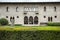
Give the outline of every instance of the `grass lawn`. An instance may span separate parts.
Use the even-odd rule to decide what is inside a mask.
[[[7,26],[0,26],[0,31],[6,30],[7,31],[36,31],[40,30],[41,32],[41,30],[46,31],[60,31],[60,27],[58,26],[32,26],[34,27],[30,26],[25,27],[27,26],[23,27],[25,26],[13,26],[15,27]]]

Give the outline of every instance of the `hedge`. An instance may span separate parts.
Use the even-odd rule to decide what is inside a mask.
[[[22,24],[15,24],[15,26],[22,26]]]
[[[58,31],[59,32],[55,31],[0,31],[0,40],[60,40],[60,32]]]
[[[47,23],[48,26],[60,26],[60,23]]]
[[[22,24],[14,24],[14,26],[22,26]],[[8,24],[8,26],[11,26],[11,24]]]

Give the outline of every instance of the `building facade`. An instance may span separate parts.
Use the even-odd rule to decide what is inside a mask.
[[[20,24],[24,26],[39,26],[45,24],[49,22],[60,22],[60,3],[58,2],[42,2],[36,3],[38,2],[25,3],[16,3],[15,2],[13,3],[8,2],[10,3],[3,3],[5,2],[2,3],[1,1],[0,6],[0,18],[6,18],[9,22],[10,25],[11,23],[11,19],[14,19],[14,23],[16,24]]]

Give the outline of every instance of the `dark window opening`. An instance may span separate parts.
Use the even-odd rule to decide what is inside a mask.
[[[46,18],[46,16],[43,17]]]
[[[18,7],[16,7],[16,12],[18,12]]]
[[[10,21],[12,21],[12,18],[15,22],[15,18],[14,17],[10,17]]]
[[[28,13],[23,13],[26,15]]]
[[[15,19],[14,16],[13,19]]]
[[[31,15],[29,18],[29,24],[33,24],[33,17]]]
[[[8,7],[6,7],[6,11],[8,12]]]
[[[40,13],[35,13],[38,14]]]
[[[51,22],[52,22],[53,17],[52,19],[52,17],[48,17],[48,21]]]
[[[38,17],[36,15],[34,18],[34,24],[38,24]]]
[[[19,18],[19,16],[16,17]]]
[[[51,23],[52,21],[52,16],[51,18]]]
[[[44,11],[46,11],[46,7],[44,7]]]
[[[8,16],[5,17],[8,18]]]
[[[48,17],[48,21],[50,22],[50,17]]]
[[[54,7],[54,11],[56,11],[56,7]]]
[[[24,18],[24,24],[28,24],[28,17],[26,15]]]
[[[54,17],[57,18],[57,16]]]
[[[10,22],[12,18],[13,17],[10,17]]]

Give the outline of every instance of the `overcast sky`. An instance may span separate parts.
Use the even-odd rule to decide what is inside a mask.
[[[0,2],[59,2],[60,0],[0,0]]]

